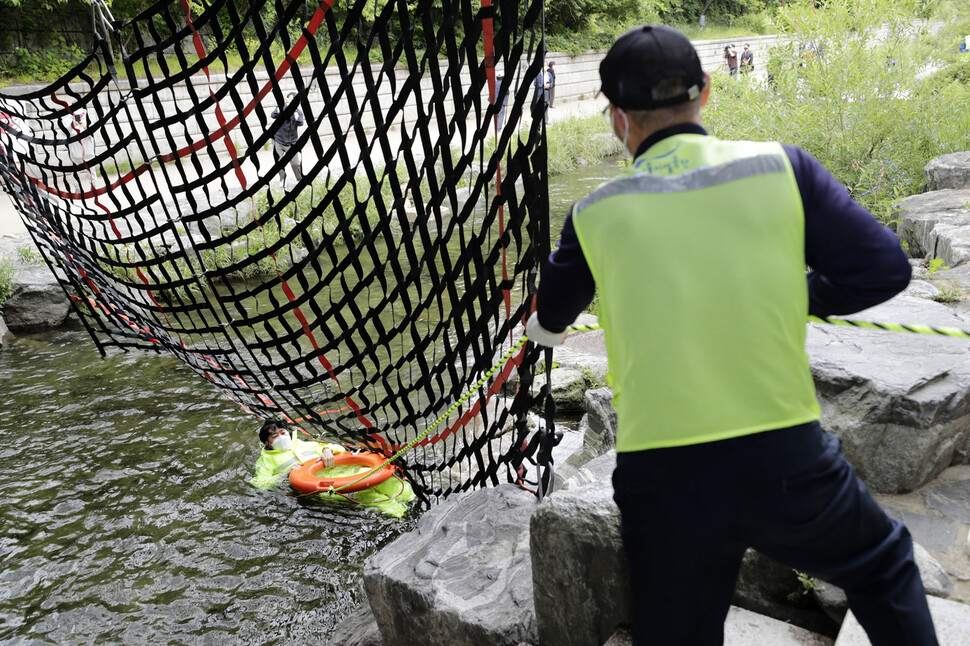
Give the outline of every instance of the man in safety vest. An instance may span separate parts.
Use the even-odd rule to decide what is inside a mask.
[[[291,469],[310,459],[323,458],[322,470],[330,477],[342,477],[358,475],[367,471],[366,467],[347,465],[335,465],[335,455],[346,452],[345,448],[337,444],[299,439],[296,432],[290,432],[285,421],[267,420],[259,430],[259,439],[263,447],[255,466],[255,474],[249,483],[259,489],[267,489],[278,486]],[[407,504],[416,498],[411,485],[400,477],[393,477],[377,485],[348,495],[324,492],[315,495],[322,499],[334,503],[351,502],[375,508],[388,515],[399,518],[408,510]]]
[[[614,132],[634,157],[632,165],[571,208],[558,247],[545,265],[527,335],[542,346],[560,344],[568,326],[591,301],[597,288],[618,418],[617,466],[612,479],[629,569],[634,644],[709,646],[723,643],[723,629],[744,552],[749,548],[845,589],[851,609],[875,644],[938,644],[908,532],[902,524],[887,517],[843,457],[838,439],[819,427],[820,412],[804,346],[807,315],[849,314],[889,299],[907,286],[912,269],[896,237],[858,204],[816,160],[797,147],[773,143],[719,140],[700,126],[700,113],[711,85],[688,38],[673,29],[646,24],[620,36],[600,65],[600,76]]]

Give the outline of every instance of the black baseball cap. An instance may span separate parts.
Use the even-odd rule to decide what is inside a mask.
[[[601,91],[611,103],[623,109],[650,110],[678,105],[696,98],[705,87],[705,75],[696,51],[686,36],[674,29],[661,25],[646,24],[635,28],[625,33],[618,38],[600,64]],[[688,89],[680,95],[659,100],[653,98],[652,90],[662,80],[680,78]]]

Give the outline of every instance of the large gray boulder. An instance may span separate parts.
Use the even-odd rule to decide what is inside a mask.
[[[930,192],[905,198],[896,212],[897,234],[901,240],[907,244],[911,256],[942,259],[944,266],[954,267],[970,260],[970,189],[950,189]]]
[[[555,492],[546,498],[531,516],[531,548],[536,617],[540,644],[568,644],[572,646],[599,646],[608,640],[620,624],[629,623],[630,601],[626,561],[619,532],[620,521],[619,512],[612,499],[612,489],[607,481],[601,480]]]
[[[3,306],[3,315],[9,329],[16,332],[37,330],[58,327],[64,323],[70,311],[70,303],[62,288],[47,265],[22,265],[14,279],[15,287]]]
[[[970,433],[970,344],[965,339],[811,324],[806,343],[822,413],[823,427],[841,437],[845,454],[866,484],[879,493],[907,492],[922,486],[955,461],[966,461]],[[945,327],[966,327],[966,322],[946,306],[919,298],[900,296],[882,305],[849,317],[857,320],[931,325]]]
[[[935,191],[943,189],[970,189],[970,152],[957,152],[940,156],[928,162],[924,168],[924,179],[926,186],[926,191]]]
[[[476,491],[453,497],[433,508],[421,518],[416,529],[399,537],[365,562],[363,583],[386,646],[517,646],[523,642],[534,643],[536,633],[529,545],[529,517],[538,504],[533,494],[510,484]]]
[[[2,315],[0,317],[0,347],[3,347],[6,343],[7,339],[9,335],[9,330]]]

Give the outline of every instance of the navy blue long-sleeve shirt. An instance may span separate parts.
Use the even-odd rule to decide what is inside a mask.
[[[884,302],[904,289],[910,280],[911,266],[896,236],[849,196],[847,189],[810,155],[795,146],[785,144],[784,149],[790,160],[803,205],[805,225],[805,259],[811,270],[808,274],[809,314],[819,316],[849,314]],[[543,268],[537,296],[538,322],[549,332],[560,332],[566,329],[594,298],[595,283],[575,232],[570,211],[564,224],[559,243]],[[636,158],[664,138],[683,133],[708,134],[699,124],[687,123],[662,130],[648,137],[638,148]]]

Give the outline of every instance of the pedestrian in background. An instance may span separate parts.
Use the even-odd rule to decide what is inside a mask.
[[[748,43],[744,43],[744,49],[740,57],[740,72],[743,74],[747,74],[754,70],[753,54]]]
[[[298,108],[281,124],[274,135],[273,142],[274,159],[278,165],[291,147],[297,143],[298,137],[298,129],[304,122],[302,111]],[[302,168],[302,161],[300,152],[296,150],[289,163],[297,182],[303,178]],[[296,92],[290,92],[287,96],[287,107],[295,106],[297,99]],[[286,168],[284,164],[280,169],[280,180],[285,188],[286,180]],[[281,115],[282,111],[278,108],[273,111],[271,117],[275,119]]]
[[[95,141],[88,129],[88,121],[86,109],[79,109],[67,118],[67,125],[68,135],[75,139],[69,143],[68,148],[70,159],[73,164],[79,167],[72,176],[76,185],[78,193],[83,193],[85,187],[81,177],[87,177],[89,188],[94,188],[96,184],[95,175],[93,169],[95,153]]]
[[[544,115],[545,120],[548,121],[549,114],[548,110],[552,96],[552,92],[555,86],[555,74],[550,68],[546,68],[536,77],[535,86],[545,103],[546,107]]]
[[[547,73],[551,80],[549,87],[549,106],[550,108],[554,107],[556,83],[556,74],[554,69],[555,61],[549,61],[547,68]]]
[[[738,69],[738,55],[733,44],[725,46],[724,51],[724,58],[727,64],[731,76],[737,75]]]

